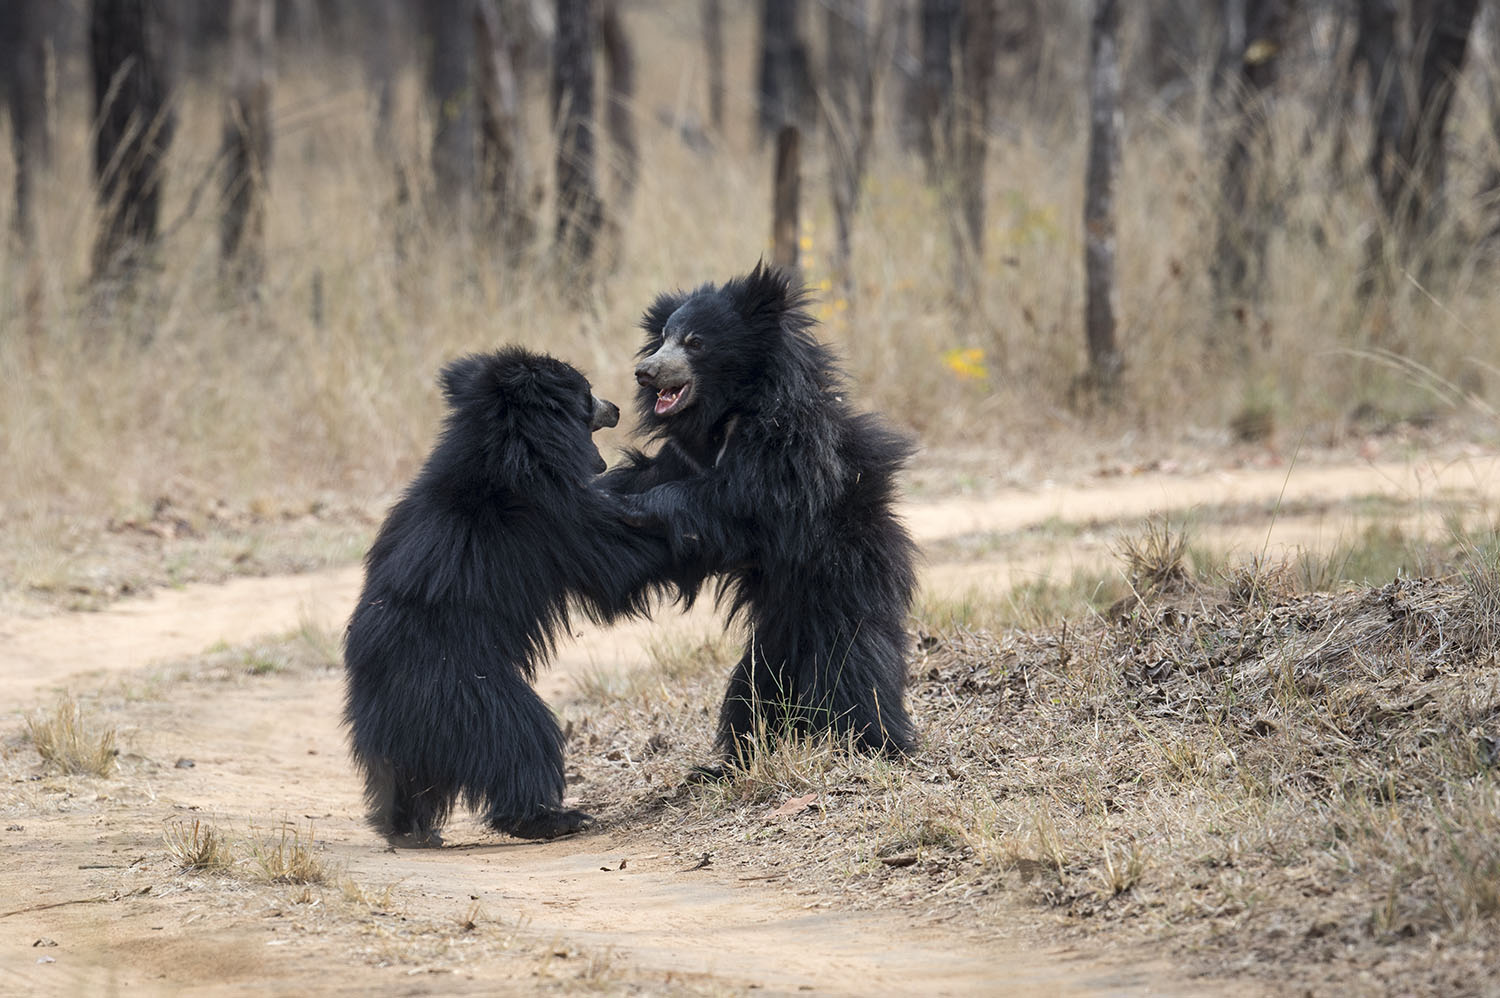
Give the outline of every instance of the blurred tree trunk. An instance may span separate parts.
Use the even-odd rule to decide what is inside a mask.
[[[1239,47],[1222,72],[1224,96],[1231,120],[1221,174],[1221,199],[1213,267],[1214,289],[1222,310],[1237,308],[1257,295],[1263,278],[1268,229],[1267,174],[1271,167],[1271,135],[1268,125],[1270,89],[1275,82],[1289,15],[1289,0],[1228,0],[1225,5],[1225,50]]]
[[[533,238],[535,230],[530,191],[530,171],[527,159],[517,76],[495,0],[476,0],[475,19],[479,90],[480,194],[484,201],[484,231],[500,241],[507,264],[515,265]]]
[[[952,155],[954,142],[953,92],[954,88],[954,53],[960,17],[960,0],[921,0],[920,17],[921,61],[917,105],[919,125],[918,146],[927,168],[929,182],[936,183],[941,176],[940,161]]]
[[[987,159],[991,94],[997,59],[997,14],[994,0],[963,0],[960,14],[959,83],[960,100],[955,112],[952,189],[953,203],[950,218],[955,266],[955,291],[959,302],[977,303],[982,287],[985,216],[985,167]]]
[[[1112,401],[1124,363],[1116,339],[1117,294],[1115,260],[1116,230],[1115,197],[1121,154],[1120,68],[1118,46],[1119,11],[1118,0],[1095,0],[1089,71],[1090,130],[1085,185],[1084,222],[1085,227],[1086,331],[1089,367],[1085,382],[1107,402]]]
[[[588,0],[557,0],[551,103],[558,143],[556,174],[558,209],[556,244],[568,268],[586,267],[592,260],[603,219],[603,208],[596,183],[594,115],[594,26]]]
[[[427,34],[432,44],[427,81],[435,116],[431,156],[436,199],[435,212],[449,222],[462,222],[469,218],[476,186],[477,140],[473,76],[475,58],[474,25],[471,0],[426,0],[422,7],[427,17]]]
[[[23,244],[30,244],[35,236],[33,201],[34,180],[39,171],[46,171],[52,161],[51,134],[48,126],[47,87],[48,64],[53,55],[56,25],[56,12],[53,0],[9,0],[0,6],[0,62],[5,63],[3,83],[11,122],[11,135],[15,169],[15,202],[12,228]]]
[[[94,278],[130,277],[157,241],[165,159],[175,132],[175,115],[170,101],[175,67],[172,58],[172,0],[92,0],[90,19],[90,45],[96,128],[94,169],[101,209],[100,230],[93,251]]]
[[[1398,12],[1396,0],[1367,0],[1358,6],[1358,29],[1356,43],[1356,58],[1364,64],[1372,117],[1369,169],[1376,186],[1377,196],[1389,219],[1394,219],[1400,184],[1396,174],[1395,151],[1399,145],[1406,115],[1405,100],[1405,75],[1401,69],[1401,57],[1397,48],[1397,28]]]
[[[1445,214],[1447,165],[1444,137],[1454,94],[1479,6],[1478,0],[1410,0],[1407,39],[1401,36],[1402,20],[1395,0],[1368,0],[1360,6],[1356,56],[1365,65],[1373,120],[1369,166],[1384,219],[1396,243],[1397,265],[1403,268],[1413,265],[1412,257],[1440,224]],[[1375,230],[1367,248],[1368,269],[1361,291],[1368,294],[1383,274],[1386,251],[1381,230]]]
[[[639,179],[639,150],[633,109],[636,87],[636,73],[634,52],[620,13],[618,0],[603,0],[600,27],[606,74],[606,98],[604,129],[613,152],[608,161],[613,181],[610,190],[614,216],[622,226],[629,214]]]
[[[1221,41],[1212,81],[1213,94],[1221,103],[1232,99],[1228,93],[1243,83],[1244,55],[1247,43],[1246,35],[1249,18],[1246,4],[1253,4],[1258,0],[1221,0]]]
[[[772,263],[794,275],[799,274],[800,133],[795,124],[787,124],[777,133],[773,185],[773,244]]]
[[[839,295],[848,298],[854,296],[851,270],[853,218],[857,211],[869,151],[874,135],[876,93],[890,21],[883,7],[878,25],[871,25],[865,0],[847,0],[841,3],[830,3],[825,9],[826,66],[824,88],[824,115],[829,137],[830,180],[835,224],[835,242],[832,268]]]
[[[1414,20],[1421,58],[1418,65],[1417,112],[1405,130],[1398,154],[1405,167],[1409,190],[1405,192],[1403,227],[1411,234],[1427,234],[1446,212],[1447,160],[1444,135],[1480,0],[1414,0]]]
[[[758,80],[759,120],[762,137],[776,136],[787,123],[801,125],[807,118],[808,102],[811,95],[811,76],[807,47],[799,32],[799,0],[761,0],[761,50]]]
[[[230,30],[230,90],[224,131],[223,154],[226,161],[223,216],[221,222],[221,257],[234,279],[247,284],[259,284],[264,270],[265,201],[271,146],[270,102],[273,83],[274,0],[232,0]]]
[[[720,0],[702,0],[702,16],[709,91],[709,118],[713,130],[722,137],[724,127],[725,77],[722,4]]]
[[[373,142],[376,155],[388,164],[396,158],[392,133],[396,64],[396,37],[399,23],[398,0],[367,0],[368,22],[364,34],[364,65],[367,84],[375,100]]]

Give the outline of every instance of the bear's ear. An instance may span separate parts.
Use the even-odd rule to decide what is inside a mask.
[[[659,294],[645,312],[640,323],[640,328],[647,333],[648,345],[642,349],[641,357],[654,352],[655,346],[661,341],[667,321],[687,300],[689,296],[685,291],[677,290]]]
[[[784,326],[789,318],[797,318],[799,310],[807,303],[808,297],[806,290],[795,283],[788,273],[761,260],[749,274],[727,282],[723,289],[736,313],[751,327]]]
[[[485,359],[478,354],[469,354],[456,359],[444,366],[439,375],[438,381],[445,398],[451,405],[455,405],[465,398],[472,397],[478,389],[486,368]]]

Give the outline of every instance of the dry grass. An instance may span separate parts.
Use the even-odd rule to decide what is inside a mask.
[[[31,716],[26,721],[29,737],[43,761],[66,774],[109,775],[115,768],[118,754],[115,729],[111,728],[99,730],[86,721],[81,706],[70,696],[64,696],[50,712]]]
[[[288,821],[280,824],[273,832],[254,834],[247,844],[249,865],[259,878],[272,884],[320,885],[337,879],[325,860],[319,855],[311,821],[304,832]]]
[[[233,839],[214,824],[195,818],[190,822],[184,819],[173,819],[164,826],[162,837],[169,857],[182,872],[233,874],[251,882],[278,885],[307,886],[336,884],[345,900],[375,910],[389,909],[395,885],[378,890],[367,889],[349,877],[340,875],[320,854],[322,846],[316,841],[311,821],[304,830],[285,820],[270,832],[253,828],[248,835]]]
[[[1500,676],[1496,677],[1498,563],[1482,538],[1426,552],[1449,567],[1441,576],[1308,591],[1293,568],[1257,562],[1224,571],[1186,570],[1179,536],[1158,526],[1125,548],[1123,574],[1172,579],[1172,585],[1137,586],[1126,613],[1070,613],[1067,625],[1023,631],[958,625],[929,634],[913,667],[912,706],[924,733],[919,754],[899,763],[851,755],[824,739],[776,739],[729,782],[694,787],[681,776],[706,751],[722,677],[688,679],[669,699],[591,704],[576,760],[606,822],[654,823],[686,863],[708,851],[717,865],[814,895],[916,910],[982,927],[1031,905],[1045,930],[1161,944],[1212,974],[1258,976],[1298,992],[1443,995],[1490,994],[1500,983]],[[677,752],[617,757],[612,748],[645,740],[670,730]]]
[[[226,837],[216,826],[195,818],[190,823],[181,819],[169,821],[163,831],[163,840],[170,858],[185,872],[228,873],[234,864],[233,852]]]

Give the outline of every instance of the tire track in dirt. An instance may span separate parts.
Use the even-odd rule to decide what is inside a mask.
[[[149,776],[143,789],[38,815],[12,854],[22,860],[0,877],[0,909],[124,892],[132,901],[45,909],[13,916],[0,927],[0,991],[55,993],[100,985],[160,992],[230,993],[257,986],[353,993],[393,986],[392,969],[358,957],[367,941],[334,927],[288,943],[263,914],[225,913],[180,895],[142,900],[128,893],[140,877],[164,878],[149,862],[100,863],[98,856],[160,857],[160,820],[178,808],[242,829],[280,814],[315,816],[318,838],[360,884],[398,883],[411,917],[454,924],[477,904],[526,935],[608,954],[627,969],[606,991],[641,984],[732,991],[915,994],[1164,994],[1162,981],[1182,980],[1167,967],[1103,962],[1099,953],[1028,952],[1015,940],[989,938],[981,945],[950,927],[921,928],[900,917],[799,907],[798,899],[768,887],[736,883],[713,870],[681,871],[621,827],[549,845],[500,842],[456,821],[447,850],[389,853],[361,825],[358,795],[338,720],[342,678],[329,674],[274,676],[225,690],[184,683],[135,708],[136,726],[121,733]],[[89,687],[224,643],[236,644],[303,625],[339,629],[358,592],[360,569],[352,567],[296,577],[255,579],[163,592],[93,613],[0,621],[0,702],[24,708],[57,686]],[[1499,477],[1494,462],[1472,460],[1437,466],[1390,465],[1178,477],[1152,476],[1121,482],[911,504],[904,513],[922,543],[979,531],[1016,530],[1053,521],[1114,520],[1197,505],[1380,494],[1419,502],[1459,491],[1492,499]],[[556,698],[589,669],[627,669],[644,661],[644,641],[666,627],[699,635],[720,625],[709,607],[683,617],[672,612],[612,629],[581,627],[540,683],[544,695]],[[402,979],[410,993],[525,993],[532,984],[493,953],[464,965],[464,973]],[[988,585],[1017,565],[1004,561],[926,566],[926,586]],[[69,940],[66,966],[39,963],[22,941],[54,936]],[[179,755],[198,760],[191,770],[170,767]],[[1199,981],[1182,984],[1183,993],[1208,993]]]

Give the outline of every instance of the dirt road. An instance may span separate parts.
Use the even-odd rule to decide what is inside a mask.
[[[337,630],[355,599],[361,572],[351,569],[166,591],[91,614],[0,620],[0,704],[4,704],[5,766],[12,780],[0,801],[8,859],[0,874],[0,989],[7,993],[165,992],[530,993],[538,988],[617,992],[897,994],[1201,994],[1214,989],[1124,954],[1038,949],[1019,912],[1016,935],[980,939],[954,924],[922,926],[893,915],[830,910],[766,885],[741,883],[710,869],[684,870],[623,827],[540,846],[484,836],[466,819],[454,823],[443,851],[389,852],[360,824],[360,803],[338,720],[342,678],[334,671],[152,684],[154,666],[304,625]],[[1386,495],[1400,502],[1412,519],[1438,524],[1445,502],[1491,500],[1500,489],[1500,462],[1470,459],[1438,465],[1383,465],[1105,480],[1093,485],[912,504],[905,516],[924,547],[975,533],[1022,534],[1050,524],[1060,539],[959,562],[929,560],[923,583],[933,593],[1008,586],[1018,573],[1059,572],[1107,557],[1107,543],[1055,525],[1127,520],[1158,511]],[[202,880],[174,875],[161,847],[163,821],[200,817],[234,829],[268,828],[283,816],[312,823],[330,861],[362,892],[393,884],[401,912],[354,920],[307,898],[297,904],[265,891],[208,889]],[[104,780],[35,778],[34,754],[17,736],[23,714],[62,690],[113,688],[122,746],[121,776]],[[541,681],[545,696],[561,699],[588,670],[630,669],[645,661],[644,640],[666,628],[701,635],[720,626],[708,607],[612,629],[582,628]],[[1215,527],[1218,546],[1257,550],[1327,542],[1352,527],[1347,507],[1244,521]]]

